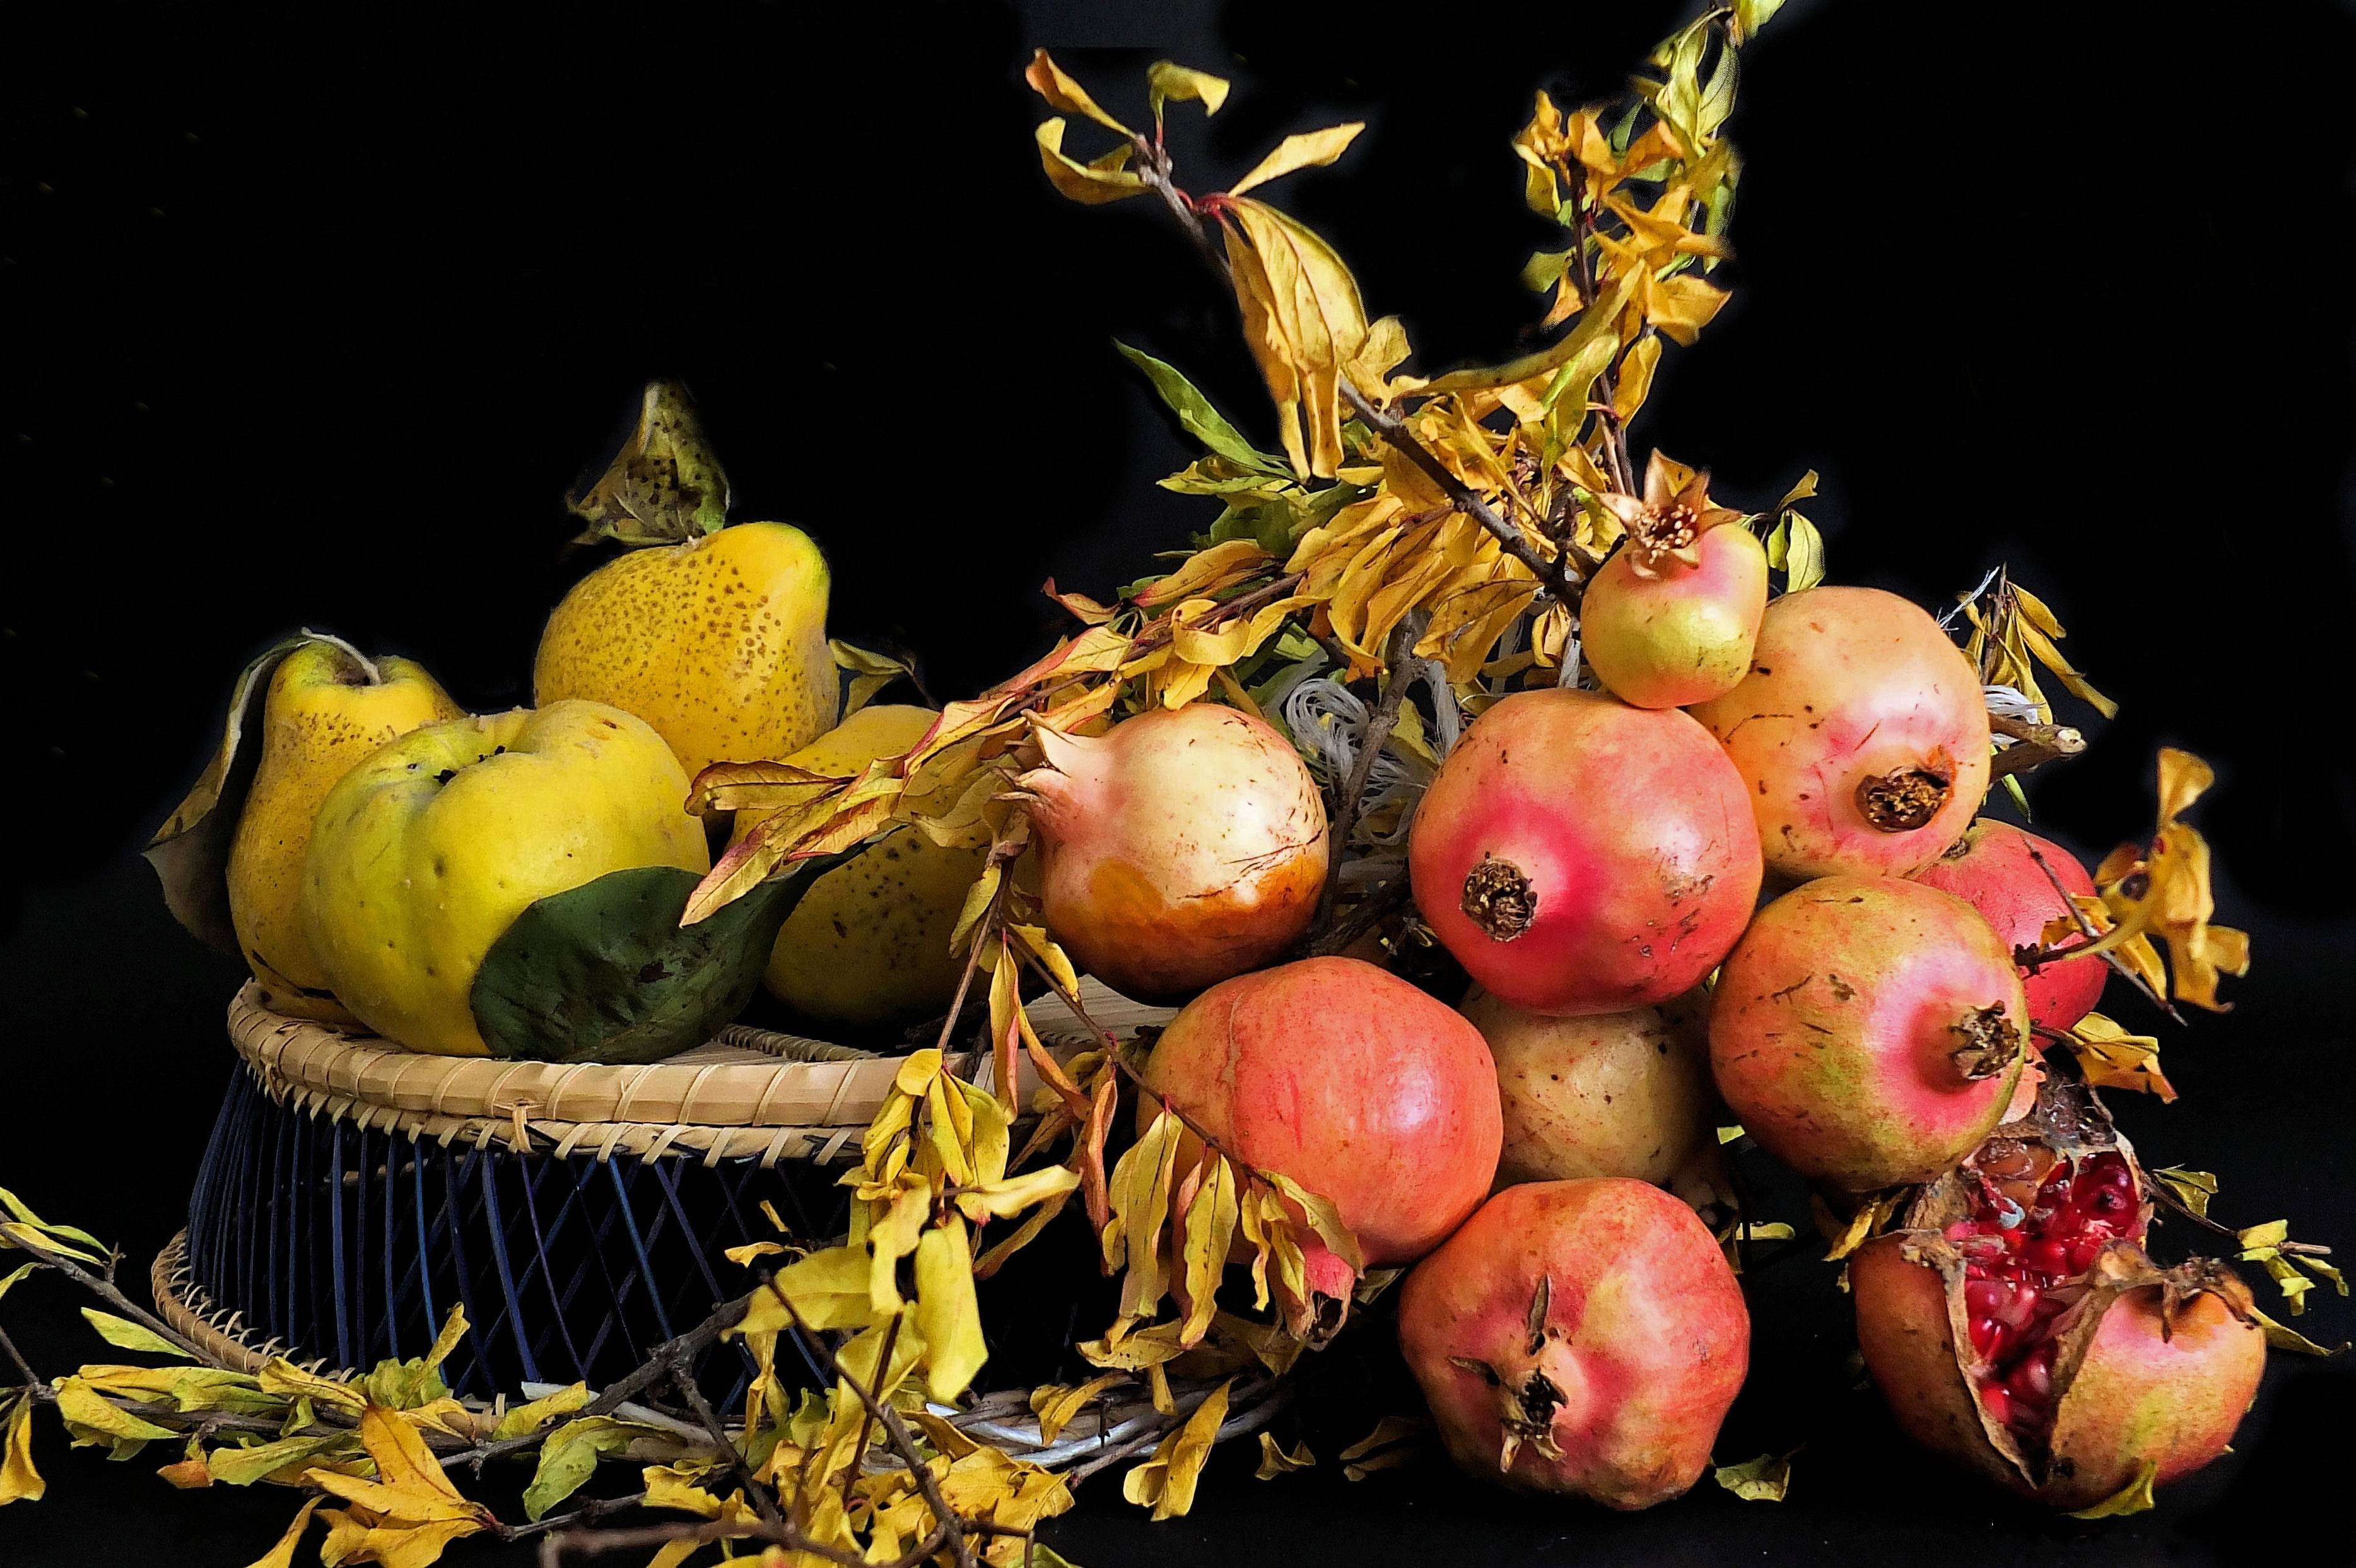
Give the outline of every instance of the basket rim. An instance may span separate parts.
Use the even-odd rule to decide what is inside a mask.
[[[502,1144],[519,1152],[659,1158],[669,1155],[757,1159],[766,1166],[786,1157],[828,1163],[855,1155],[859,1137],[887,1097],[905,1057],[851,1053],[819,1040],[739,1029],[664,1062],[631,1065],[438,1056],[416,1052],[359,1029],[289,1017],[266,1007],[257,985],[248,981],[228,1005],[228,1032],[242,1063],[273,1099],[294,1098],[304,1110],[442,1143]],[[1169,1019],[1170,1010],[1131,1003],[1088,980],[1090,1013],[1119,1034]],[[1076,1019],[1056,1019],[1044,1005],[1033,1010],[1051,1044],[1086,1044]],[[948,1055],[952,1072],[987,1071],[988,1056],[968,1051]],[[1018,1093],[1036,1086],[1026,1060],[1019,1064]],[[788,1060],[787,1052],[831,1055],[835,1060]]]

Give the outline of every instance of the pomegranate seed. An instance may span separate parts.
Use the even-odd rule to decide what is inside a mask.
[[[2069,1245],[2069,1263],[2072,1273],[2083,1273],[2093,1266],[2104,1248],[2112,1238],[2104,1232],[2091,1232],[2072,1241]]]
[[[2040,1292],[2036,1285],[2021,1280],[2014,1285],[2011,1295],[1992,1315],[2008,1327],[2018,1328],[2029,1322]]]
[[[2003,1327],[1992,1317],[1975,1316],[1969,1321],[1969,1333],[1974,1350],[1983,1358],[1991,1358],[1994,1349],[2004,1333]]]
[[[2041,1274],[2057,1276],[2070,1271],[2071,1250],[2063,1241],[2048,1234],[2029,1242],[2023,1248],[2021,1256],[2024,1266]]]
[[[2004,1283],[1988,1279],[1967,1280],[1965,1292],[1967,1311],[1975,1317],[1995,1317],[2010,1296],[2010,1288]]]
[[[2006,1388],[2017,1402],[2041,1405],[2051,1398],[2052,1362],[2049,1345],[2032,1353],[2015,1366],[2006,1378]]]
[[[1980,1398],[1989,1415],[1999,1423],[2009,1426],[2016,1421],[2016,1413],[2011,1396],[2002,1385],[1989,1385],[1980,1390]]]
[[[2117,1213],[2128,1208],[2131,1200],[2126,1190],[2120,1186],[2106,1186],[2100,1189],[2094,1194],[2093,1204],[2096,1211],[2103,1213]]]

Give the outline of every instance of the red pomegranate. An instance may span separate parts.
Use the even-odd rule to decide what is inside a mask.
[[[1684,539],[1687,560],[1634,538],[1596,571],[1580,601],[1580,650],[1604,688],[1629,704],[1644,708],[1680,707],[1718,697],[1733,688],[1747,673],[1767,602],[1768,564],[1762,542],[1742,526],[1719,526]]]
[[[1524,1008],[1554,1016],[1619,1011],[1665,1001],[1695,986],[1722,959],[1751,914],[1762,876],[1762,863],[1739,776],[1704,730],[1681,711],[1638,709],[1603,695],[1555,688],[1507,696],[1474,722],[1448,758],[1417,811],[1408,851],[1413,891],[1426,923],[1458,961],[1485,989]]]
[[[1044,762],[1015,781],[1039,834],[1045,924],[1079,966],[1126,995],[1146,1000],[1174,1000],[1279,957],[1299,940],[1314,916],[1327,870],[1328,828],[1322,799],[1311,773],[1285,737],[1259,719],[1214,703],[1143,713],[1095,738],[1067,735],[1040,724],[1033,732]]]
[[[1833,874],[1906,876],[1922,869],[1961,836],[1982,803],[1990,777],[1991,740],[1983,691],[1975,670],[1930,614],[1901,597],[1867,587],[1816,587],[1783,596],[1766,607],[1748,676],[1730,692],[1696,706],[1692,713],[1720,741],[1742,777],[1768,865],[1794,879]]]
[[[1907,1228],[1870,1242],[1849,1264],[1861,1352],[1901,1425],[1918,1441],[2058,1509],[2083,1509],[2120,1492],[2149,1464],[2162,1485],[2222,1455],[2258,1388],[2265,1349],[2247,1288],[2225,1265],[2200,1259],[2163,1271],[2137,1245],[2148,1221],[2132,1152],[2077,1085],[2055,1085],[2029,1122],[2007,1125],[1958,1170],[1923,1191],[1907,1216]]]
[[[1515,1186],[1496,1195],[1406,1279],[1399,1305],[1400,1342],[1453,1459],[1469,1473],[1519,1489],[1578,1494],[1618,1509],[1639,1509],[1684,1494],[1706,1468],[1719,1428],[1747,1372],[1749,1321],[1740,1288],[1709,1230],[1681,1202],[1643,1181],[1607,1178]]]
[[[1285,1176],[1333,1203],[1371,1266],[1408,1263],[1430,1251],[1481,1203],[1495,1172],[1502,1136],[1494,1064],[1477,1029],[1454,1010],[1385,970],[1354,958],[1320,956],[1245,975],[1217,984],[1184,1008],[1156,1040],[1142,1076],[1148,1091],[1169,1100],[1238,1160]],[[1333,1295],[1333,1276],[1312,1258],[1312,1281]]]
[[[2072,912],[2055,882],[2072,894],[2092,897],[2094,892],[2094,880],[2077,859],[2054,843],[2001,821],[1982,819],[1912,880],[1961,898],[1976,908],[2013,952],[2040,945],[2044,924]],[[2023,973],[2032,1025],[2062,1031],[2080,1020],[2098,1004],[2109,972],[2104,962],[2097,959],[2062,959]]]
[[[2027,1005],[2011,954],[1971,906],[1946,893],[1897,879],[1826,877],[1804,884],[1764,907],[1727,960],[1712,995],[1709,1028],[1713,1074],[1735,1117],[1771,1152],[1807,1177],[1852,1192],[1929,1180],[1978,1145],[2004,1115],[2019,1074],[2027,1034]]]

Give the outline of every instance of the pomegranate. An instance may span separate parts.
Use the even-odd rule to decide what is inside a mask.
[[[2027,1030],[2027,1005],[2011,954],[1975,910],[1951,894],[1897,879],[1826,877],[1804,884],[1762,908],[1727,961],[1713,992],[1709,1030],[1713,1076],[1737,1118],[1768,1150],[1807,1177],[1852,1192],[1929,1180],[1979,1144],[2004,1115],[2019,1072]]]
[[[1600,567],[1582,597],[1580,613],[1580,650],[1605,688],[1630,704],[1647,709],[1679,707],[1721,696],[1734,688],[1747,673],[1767,602],[1768,569],[1764,548],[1746,528],[1721,525],[1695,535],[1692,522],[1671,513],[1665,528],[1630,536],[1628,544]],[[1680,541],[1693,561],[1680,560],[1673,541]]]
[[[1865,587],[1816,587],[1783,596],[1766,607],[1748,676],[1729,693],[1695,706],[1694,714],[1720,741],[1744,781],[1768,865],[1800,879],[1836,873],[1906,876],[1928,865],[1960,836],[1979,808],[1990,780],[1991,739],[1983,693],[1976,670],[1929,614],[1901,597]]]
[[[2083,1509],[2118,1493],[2150,1463],[2160,1484],[2198,1468],[2223,1452],[2259,1385],[2265,1351],[2247,1288],[2225,1265],[2200,1259],[2163,1271],[2139,1247],[2148,1219],[2132,1152],[2079,1084],[2053,1084],[2029,1120],[2006,1125],[1963,1167],[1923,1191],[1908,1215],[1908,1228],[1870,1242],[1849,1264],[1861,1353],[1901,1426],[1918,1440],[2057,1509]]]
[[[1639,1180],[1601,1178],[1513,1186],[1496,1195],[1406,1279],[1399,1304],[1400,1343],[1453,1459],[1468,1472],[1523,1490],[1577,1493],[1617,1509],[1640,1509],[1681,1495],[1697,1480],[1748,1367],[1749,1321],[1740,1288],[1709,1230],[1677,1200]]]
[[[1279,957],[1298,941],[1315,914],[1328,865],[1328,827],[1315,780],[1288,741],[1266,722],[1234,709],[1201,703],[1144,713],[1091,739],[1033,725],[1044,763],[1015,781],[1039,836],[1044,923],[1080,966],[1119,992],[1146,1000],[1174,1000]]]
[[[1717,1149],[1712,1114],[1718,1100],[1709,1078],[1706,1040],[1700,1029],[1679,1026],[1655,1008],[1562,1019],[1532,1014],[1486,993],[1476,993],[1462,1008],[1486,1039],[1498,1072],[1505,1140],[1497,1180],[1503,1183],[1619,1176],[1659,1185],[1670,1183],[1701,1151]]]
[[[1762,869],[1740,778],[1701,726],[1680,711],[1640,709],[1599,694],[1552,688],[1506,696],[1470,727],[1425,795],[1413,823],[1408,859],[1416,901],[1436,936],[1482,987],[1518,1007],[1554,1016],[1614,1012],[1664,1001],[1693,987],[1723,958],[1751,916]]]
[[[1495,1172],[1502,1136],[1495,1069],[1478,1030],[1456,1011],[1387,971],[1355,958],[1310,958],[1226,980],[1186,1005],[1156,1040],[1141,1077],[1150,1093],[1165,1098],[1237,1159],[1287,1177],[1333,1203],[1370,1266],[1408,1263],[1430,1251],[1481,1203]],[[1348,1273],[1312,1254],[1312,1276],[1329,1296],[1345,1292]]]
[[[2055,880],[2072,894],[2092,897],[2094,881],[2081,862],[2058,845],[2004,822],[1982,819],[1913,880],[1957,896],[1975,907],[2016,954],[2040,946],[2044,924],[2072,913]],[[2101,958],[2085,958],[2047,963],[2023,973],[2031,1024],[2058,1032],[2076,1023],[2098,1004],[2109,972]]]

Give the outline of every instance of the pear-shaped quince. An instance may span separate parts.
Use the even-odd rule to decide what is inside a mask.
[[[264,699],[259,763],[238,819],[227,865],[228,901],[238,942],[269,1007],[285,1015],[347,1023],[352,1016],[336,1002],[299,915],[305,859],[318,807],[343,773],[386,742],[423,724],[462,718],[463,711],[422,667],[398,656],[370,660],[339,639],[310,634],[276,665]]]
[[[570,592],[551,617],[539,647],[534,677],[536,699],[543,706],[574,697],[605,702],[643,718],[669,742],[690,779],[713,762],[783,758],[832,728],[839,708],[838,681],[825,631],[830,577],[818,548],[800,529],[780,523],[751,521],[686,542],[633,549],[594,571]]]
[[[330,791],[314,827],[305,872],[302,918],[337,997],[376,1032],[423,1053],[487,1055],[469,1002],[474,980],[489,948],[530,903],[622,869],[663,864],[701,873],[710,867],[702,827],[684,810],[688,780],[669,749],[645,721],[602,703],[564,699],[543,708],[430,725],[394,741],[359,763]]]
[[[943,848],[914,827],[903,827],[812,884],[782,928],[763,978],[772,995],[815,1021],[864,1028],[905,1022],[940,1012],[952,999],[964,961],[948,947],[965,898],[981,874],[989,847]],[[919,741],[939,716],[930,709],[878,704],[859,709],[839,726],[784,761],[814,773],[854,775],[877,757],[901,754]],[[739,840],[759,818],[755,813],[739,812],[734,831]]]

